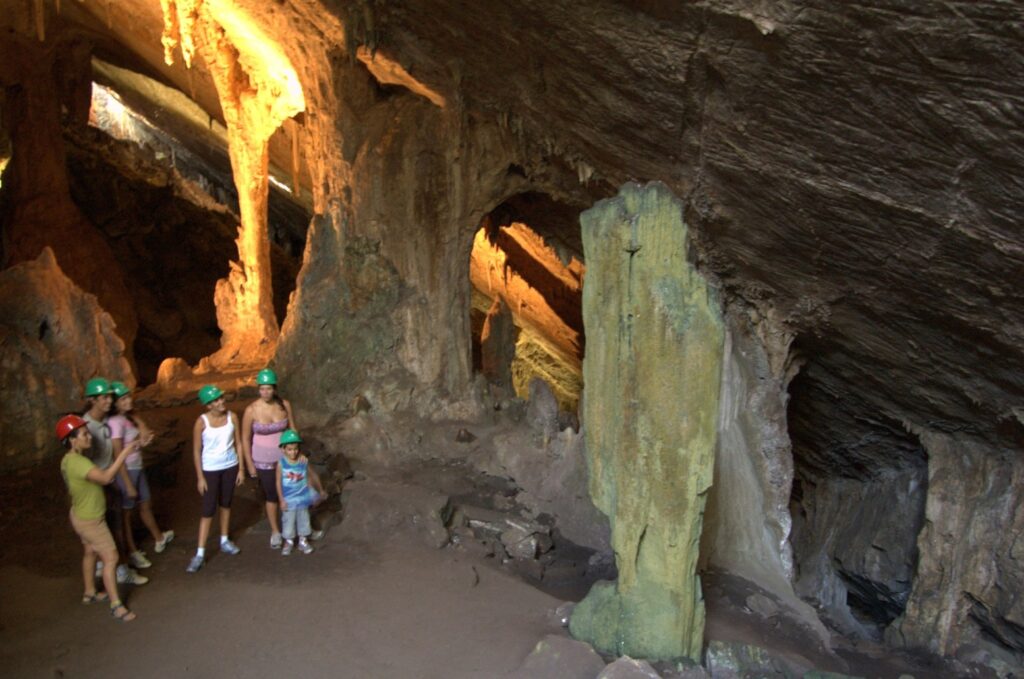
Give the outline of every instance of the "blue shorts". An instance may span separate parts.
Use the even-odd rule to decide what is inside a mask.
[[[116,484],[121,497],[121,507],[126,510],[133,509],[137,503],[148,502],[150,499],[150,491],[146,477],[143,469],[128,469],[127,473],[138,494],[136,499],[129,497],[124,486],[123,480],[119,472],[115,478]]]

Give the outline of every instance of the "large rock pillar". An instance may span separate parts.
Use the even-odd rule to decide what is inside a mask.
[[[569,629],[604,652],[659,659],[700,656],[705,616],[701,587],[696,572],[705,498],[712,481],[724,339],[722,311],[706,281],[687,260],[687,228],[682,217],[682,205],[662,183],[644,185],[626,184],[616,198],[600,202],[580,217],[587,270],[583,291],[583,313],[588,345],[583,366],[585,389],[583,418],[592,497],[597,507],[609,517],[619,577],[617,581],[598,583],[576,609]]]

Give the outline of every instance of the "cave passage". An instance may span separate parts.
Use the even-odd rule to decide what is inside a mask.
[[[139,330],[129,350],[134,357],[139,385],[152,384],[164,359],[176,356],[193,365],[219,349],[221,336],[213,294],[218,281],[229,274],[229,262],[237,257],[238,197],[226,153],[220,144],[227,144],[222,127],[210,123],[209,139],[199,139],[167,130],[148,119],[154,114],[169,118],[167,111],[153,108],[161,99],[147,107],[129,92],[123,94],[108,85],[93,81],[88,131],[65,133],[70,185],[73,199],[92,224],[101,231],[130,280],[129,288],[139,315]],[[271,243],[271,269],[275,317],[284,322],[289,297],[294,289],[310,215],[307,208],[291,198],[292,189],[271,175],[268,227]],[[143,77],[94,60],[94,71],[106,80],[145,81],[148,88],[166,97],[168,110],[192,104],[170,101],[170,91]]]
[[[584,341],[581,300],[585,268],[581,255],[569,254],[566,262],[535,228],[539,215],[532,215],[533,225],[520,220],[509,211],[512,200],[499,206],[484,218],[475,235],[470,261],[470,276],[473,289],[471,314],[473,337],[474,368],[485,375],[491,383],[509,389],[522,398],[528,398],[530,381],[537,376],[549,384],[563,410],[576,411],[582,386],[582,364]],[[546,196],[533,202],[554,202]]]

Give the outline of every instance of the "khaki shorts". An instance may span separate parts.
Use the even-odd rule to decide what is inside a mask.
[[[102,554],[116,551],[116,546],[111,533],[104,519],[84,520],[77,518],[72,511],[69,516],[72,526],[84,545],[91,547],[96,553]]]

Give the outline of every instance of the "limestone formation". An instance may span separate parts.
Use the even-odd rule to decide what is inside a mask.
[[[664,185],[624,185],[618,197],[598,204],[581,217],[588,276],[583,302],[588,344],[583,373],[588,389],[583,408],[591,493],[597,507],[609,517],[619,576],[615,583],[598,583],[574,611],[570,629],[575,637],[587,640],[603,651],[656,659],[699,658],[703,644],[704,606],[696,568],[706,494],[712,483],[723,355],[723,320],[717,297],[704,278],[687,260],[687,229],[679,202]]]
[[[886,631],[891,640],[910,647],[925,648],[945,656],[970,649],[982,647],[1006,661],[1016,663],[1011,654],[1024,652],[1024,602],[1016,594],[1024,591],[1024,545],[1020,537],[1024,531],[1024,469],[1017,450],[982,448],[971,436],[923,431],[920,438],[928,453],[928,487],[923,526],[916,542],[920,557],[905,614]]]
[[[511,364],[515,357],[515,349],[516,343],[514,322],[508,308],[500,298],[496,298],[486,315],[481,336],[482,372],[492,383],[507,390],[511,390],[512,384]]]
[[[81,412],[84,401],[81,390],[88,379],[98,375],[132,384],[134,380],[124,353],[124,345],[109,314],[101,309],[95,297],[79,289],[61,270],[52,251],[46,247],[36,260],[13,266],[0,273],[0,391],[8,396],[0,420],[0,469],[21,468],[60,455],[63,448],[53,439],[53,425],[60,416],[70,411]]]

